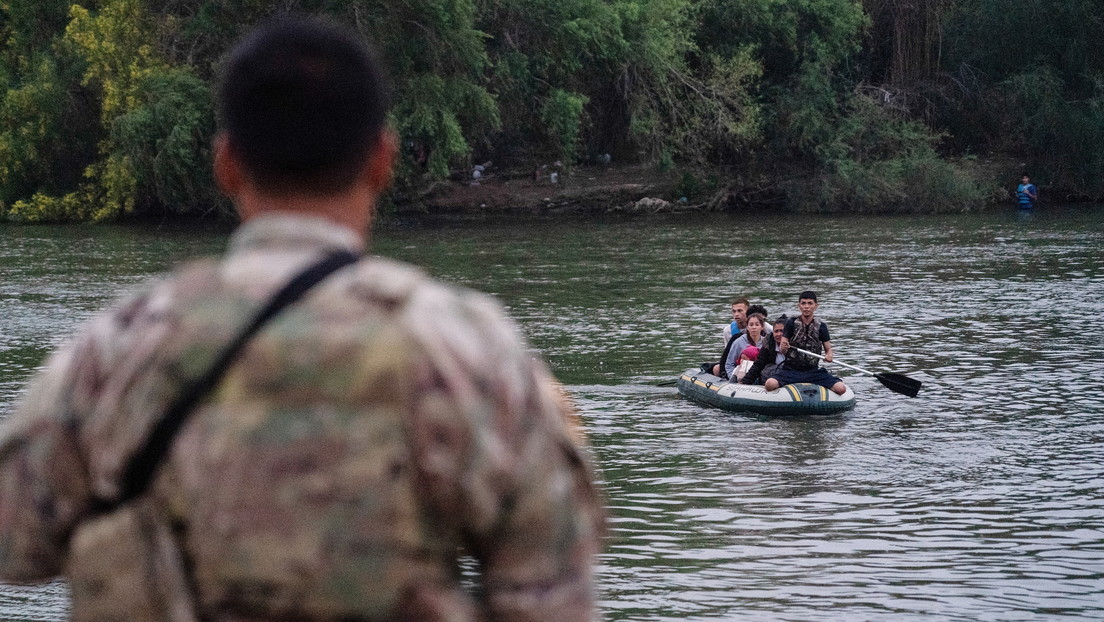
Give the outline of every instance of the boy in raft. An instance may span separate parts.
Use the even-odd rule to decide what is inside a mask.
[[[817,354],[823,354],[825,361],[831,362],[833,358],[828,327],[824,322],[815,317],[814,313],[818,306],[816,292],[807,289],[799,295],[800,316],[787,320],[778,349],[787,357],[774,376],[765,382],[764,388],[769,391],[774,391],[784,385],[803,382],[820,385],[842,395],[848,388],[839,378],[832,375],[825,369],[819,366],[819,359],[795,351],[791,346]]]

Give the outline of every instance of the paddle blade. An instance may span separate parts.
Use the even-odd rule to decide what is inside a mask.
[[[875,376],[884,386],[895,392],[906,395],[910,397],[916,397],[921,387],[922,383],[919,381],[900,374],[892,373],[876,373]]]

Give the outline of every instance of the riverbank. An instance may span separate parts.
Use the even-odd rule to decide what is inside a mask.
[[[784,178],[748,180],[744,175],[725,169],[663,170],[652,164],[590,165],[567,168],[545,166],[532,170],[495,170],[492,166],[480,171],[478,177],[467,175],[431,183],[421,189],[393,195],[389,211],[399,215],[474,215],[587,213],[657,213],[691,211],[737,212],[747,210],[779,212],[832,213],[919,213],[980,211],[1010,205],[1013,185],[999,183],[1003,179],[1018,180],[1019,165],[1003,160],[960,162],[937,169],[920,170],[892,184],[870,175],[861,184],[838,175],[792,175]]]
[[[936,169],[926,168],[892,184],[868,172],[860,182],[839,174],[792,173],[771,178],[719,167],[662,169],[654,164],[579,165],[569,168],[550,165],[528,170],[488,167],[478,176],[456,174],[443,181],[424,181],[414,186],[398,186],[384,197],[380,212],[381,219],[437,217],[483,218],[496,216],[638,214],[695,212],[762,213],[907,214],[977,212],[1014,206],[1014,183],[1023,167],[1009,158],[950,162]],[[118,222],[214,221],[235,222],[232,205],[221,196],[206,213],[182,215],[147,209],[119,217]],[[1042,200],[1048,204],[1090,202],[1094,199],[1047,185],[1040,185]],[[31,223],[65,222],[66,218],[17,219],[0,204],[0,222]]]
[[[592,165],[567,168],[543,166],[532,171],[500,171],[488,170],[479,176],[435,182],[419,192],[395,196],[393,202],[396,213],[464,214],[598,212],[632,211],[638,208],[656,210],[671,209],[679,203],[677,195],[680,175],[674,172],[662,172],[652,165],[626,165],[614,166]],[[689,198],[681,204],[689,206]]]

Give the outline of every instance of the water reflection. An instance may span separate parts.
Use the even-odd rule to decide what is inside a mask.
[[[422,264],[436,276],[497,294],[579,402],[608,493],[613,528],[599,574],[607,620],[645,620],[1104,619],[1104,401],[1104,332],[1092,328],[1098,301],[1104,298],[1104,227],[1093,209],[1068,209],[1022,218],[1018,213],[904,218],[807,218],[800,227],[763,218],[760,233],[748,236],[746,217],[679,218],[393,225],[377,233],[378,252]],[[857,408],[838,417],[759,419],[701,407],[656,384],[719,353],[728,299],[738,292],[766,305],[772,315],[793,311],[797,291],[817,289],[839,359],[873,370],[903,372],[925,383],[916,400],[893,393],[868,376],[838,370],[859,396]],[[0,253],[7,276],[0,288],[1,409],[46,348],[115,291],[168,264],[168,257],[219,246],[187,231],[167,236],[83,229],[52,239],[48,231]],[[0,599],[0,619],[30,608]],[[111,260],[117,248],[126,265]]]

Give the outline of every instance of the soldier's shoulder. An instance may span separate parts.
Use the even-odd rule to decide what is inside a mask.
[[[433,350],[444,348],[461,357],[501,356],[528,350],[517,324],[509,317],[504,306],[493,296],[459,284],[449,283],[432,277],[419,268],[391,259],[374,258],[363,261],[358,267],[356,287],[361,288],[360,296],[370,296],[394,310],[396,321]]]
[[[151,274],[137,282],[133,286],[122,292],[117,302],[149,296],[154,293],[183,288],[194,287],[198,281],[208,284],[218,279],[219,261],[215,258],[204,257],[184,261],[171,267],[164,271]]]
[[[211,257],[191,260],[180,264],[167,271],[155,274],[149,276],[124,292],[108,307],[102,319],[126,325],[140,315],[147,314],[159,315],[174,309],[182,298],[202,290],[216,288],[218,281],[218,262]]]
[[[438,310],[451,309],[450,315],[458,314],[479,319],[497,318],[503,315],[503,307],[494,297],[466,286],[446,282],[433,277],[417,266],[393,259],[373,257],[361,262],[357,269],[358,287],[380,298],[388,299],[414,307],[432,307]]]

